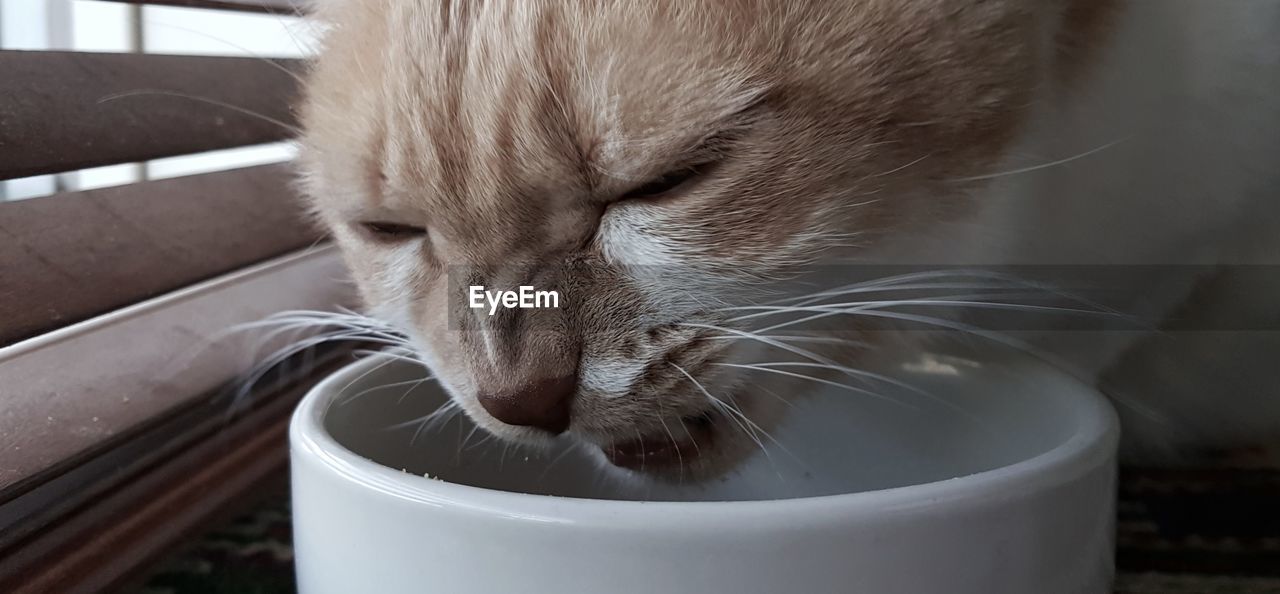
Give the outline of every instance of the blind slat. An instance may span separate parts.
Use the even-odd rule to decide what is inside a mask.
[[[0,51],[0,173],[0,180],[278,141],[291,137],[295,118],[290,106],[299,89],[296,73],[302,70],[302,61],[189,56],[16,51]]]
[[[104,0],[106,1],[137,4],[143,4],[212,9],[231,10],[288,14],[301,14],[305,2],[301,0]]]
[[[290,187],[288,165],[271,165],[59,195],[0,204],[0,347],[307,246],[315,242],[320,235],[302,216]]]

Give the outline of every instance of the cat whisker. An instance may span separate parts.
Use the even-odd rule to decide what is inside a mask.
[[[302,129],[296,126],[246,108],[211,98],[198,96],[176,91],[157,89],[139,89],[107,95],[97,100],[98,105],[130,97],[147,96],[164,96],[180,98],[216,106],[259,119],[276,125],[296,136],[302,136]]]
[[[711,404],[722,412],[726,418],[730,419],[746,436],[754,442],[759,450],[769,459],[772,465],[773,461],[764,443],[756,433],[752,430],[750,426],[744,423],[745,416],[738,410],[724,401],[708,394]]]
[[[1060,359],[1042,350],[1035,348],[1024,342],[1002,333],[990,331],[974,326],[940,318],[895,312],[872,310],[855,312],[856,315],[914,322],[947,330],[959,331],[969,335],[985,339],[1014,349],[1040,359],[1063,370],[1073,368]]]
[[[1015,303],[983,301],[974,301],[966,298],[998,296],[1007,297],[1011,295],[960,295],[935,298],[908,299],[841,303],[817,306],[742,306],[727,308],[721,311],[756,311],[757,313],[743,315],[727,321],[732,322],[791,313],[817,313],[810,316],[777,324],[757,330],[761,332],[769,332],[824,318],[848,314],[854,315],[868,310],[880,310],[893,307],[912,306],[949,307],[960,309],[995,309],[1017,311],[1109,317],[1124,317],[1113,313],[1073,308]]]
[[[738,369],[752,370],[780,375],[814,382],[858,393],[872,398],[908,408],[918,410],[918,408],[909,404],[882,394],[869,390],[818,377],[766,367],[762,365],[727,363],[714,363],[713,365]]]
[[[852,377],[865,380],[869,378],[886,381],[884,377],[873,373],[844,366],[828,358],[808,350],[775,340],[768,336],[750,332],[707,324],[681,323],[680,325],[720,331],[734,335],[753,339],[759,342],[791,353],[817,363],[821,363]]]
[[[906,382],[885,375],[863,370],[857,370],[866,378],[894,386],[918,395],[927,399],[933,403],[959,415],[976,424],[986,425],[981,419],[970,411],[931,392]],[[845,371],[843,367],[834,368],[828,365],[819,363],[783,361],[785,362],[772,362],[753,364],[758,368],[772,369],[778,367],[794,367],[824,369],[830,369],[834,371]],[[918,409],[918,407],[911,406],[911,408]]]
[[[903,274],[850,284],[822,291],[818,293],[784,299],[778,302],[797,301],[806,301],[823,297],[856,293],[900,290],[955,289],[991,290],[1017,288],[1036,290],[1083,302],[1078,298],[1062,293],[1050,286],[1042,285],[1011,275],[991,270],[964,268],[965,269],[931,270]],[[981,283],[973,282],[980,279]]]
[[[405,383],[413,383],[397,400],[397,404],[402,404],[409,395],[418,388],[427,382],[436,380],[433,376],[429,376],[415,381],[401,383],[398,385],[402,385]]]
[[[311,329],[322,330],[301,341],[292,338],[286,345],[252,366],[237,383],[238,388],[233,397],[230,409],[234,412],[247,398],[249,393],[267,372],[296,355],[325,343],[350,341],[380,344],[391,348],[381,353],[388,357],[388,361],[407,360],[422,364],[408,356],[413,352],[404,338],[389,331],[385,323],[351,312],[337,312],[297,310],[278,313],[262,320],[236,325],[217,335],[215,342],[231,334],[271,328],[258,338],[260,347],[274,341],[285,332],[304,332]],[[259,360],[256,348],[253,360]]]
[[[797,305],[810,305],[819,303],[825,299],[840,297],[857,294],[881,293],[901,291],[946,290],[970,290],[979,291],[1000,289],[989,284],[977,283],[927,283],[925,284],[879,285],[865,285],[861,284],[818,292],[810,294],[783,298],[768,303],[771,304],[781,304],[793,302]]]
[[[472,429],[468,432],[463,440],[458,445],[455,452],[455,465],[460,463],[462,453],[466,450],[468,443],[480,428],[479,425],[473,425]]]
[[[263,62],[275,69],[287,75],[301,85],[307,83],[303,77],[274,59],[263,56],[245,47],[218,36],[209,34],[197,29],[165,22],[158,22],[151,20],[147,20],[143,23],[148,27],[155,27],[166,28],[184,32],[208,39],[222,44],[238,51],[253,59]],[[287,27],[283,27],[293,40],[298,46],[298,39],[289,32]],[[299,50],[306,52],[311,48],[304,48],[299,45]]]
[[[768,456],[768,452],[761,440],[737,419],[740,417],[745,418],[743,414],[712,394],[695,378],[679,365],[671,361],[670,364],[693,384],[708,400],[712,405],[722,409],[722,411],[726,413],[726,417],[732,421],[750,438],[756,443],[761,450]]]
[[[486,431],[485,431],[483,435],[476,443],[468,445],[464,448],[464,452],[481,446],[491,440],[495,439],[495,435]]]
[[[1103,145],[1068,158],[1058,160],[1034,166],[996,173],[970,177],[958,178],[951,181],[961,182],[982,181],[1023,174],[1068,164],[1088,157],[1111,148],[1133,138],[1127,137]]]
[[[669,439],[676,454],[679,471],[679,483],[683,485],[684,465],[683,456],[680,449],[678,441],[667,424],[663,417],[660,404],[658,418],[664,429]]]
[[[692,382],[715,407],[721,410],[723,414],[742,430],[757,446],[781,481],[785,481],[776,463],[768,449],[760,438],[761,434],[772,443],[781,451],[803,466],[803,461],[792,453],[771,434],[758,424],[753,421],[734,403],[727,402],[712,395],[701,383],[680,366],[672,362],[671,365]]]
[[[233,414],[240,409],[242,404],[247,402],[250,393],[266,374],[291,357],[325,343],[335,341],[334,336],[322,335],[291,344],[278,350],[268,357],[255,365],[242,375],[242,378],[233,384],[237,387],[232,396],[228,414]]]
[[[826,344],[857,347],[867,347],[871,346],[868,342],[824,336],[777,335],[761,335],[768,338],[785,342],[803,342],[819,344]],[[706,337],[706,340],[755,340],[755,336],[721,335]]]
[[[764,344],[787,351],[807,359],[813,363],[797,362],[793,363],[783,362],[763,365],[783,366],[787,365],[817,367],[838,372],[865,382],[874,381],[885,383],[918,394],[944,407],[966,416],[967,412],[939,397],[917,387],[884,375],[842,365],[833,360],[808,350],[773,340],[769,337],[739,330],[702,324],[695,325],[741,336],[754,338]],[[889,398],[881,394],[867,390],[869,394],[885,398]],[[830,381],[820,378],[813,378],[817,381]],[[854,389],[851,385],[845,388]]]
[[[553,467],[571,453],[578,447],[577,444],[570,444],[559,454],[552,459],[544,468],[538,479],[538,483],[544,481],[546,477]]]
[[[364,395],[384,389],[409,385],[412,387],[399,399],[401,402],[406,395],[418,386],[434,378],[424,378],[422,379],[410,380],[379,385],[361,391],[355,394],[345,397],[336,403],[336,407],[343,407]]]
[[[742,413],[741,408],[734,399],[732,395],[727,396],[732,411],[736,411],[742,422],[752,429],[753,435],[757,434],[762,435],[781,451],[802,467],[807,469],[805,462],[794,454],[765,429]],[[769,461],[771,466],[778,478],[780,482],[785,482],[785,480],[767,449],[761,446],[761,450]]]
[[[796,405],[786,398],[778,394],[772,390],[764,386],[757,386],[758,390],[767,394],[789,408],[795,408]]]
[[[438,421],[442,417],[451,416],[461,411],[460,406],[452,400],[448,400],[442,404],[430,413],[421,417],[398,423],[385,427],[383,431],[394,431],[411,427],[416,427],[416,428],[410,443],[414,443],[419,436],[424,431],[428,424]]]
[[[931,155],[927,154],[903,165],[886,171],[865,177],[858,181],[864,181],[884,177],[901,172],[922,162],[928,159]]]
[[[383,369],[397,360],[393,358],[388,358],[365,371],[351,380],[339,390],[339,393],[344,393],[354,385],[370,375]]]

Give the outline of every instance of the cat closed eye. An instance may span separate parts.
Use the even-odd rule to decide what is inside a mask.
[[[426,228],[392,222],[370,221],[357,223],[357,226],[363,234],[374,240],[384,242],[392,242],[405,241],[423,236],[427,233]]]
[[[664,197],[668,195],[674,190],[690,181],[701,173],[701,167],[688,167],[672,171],[628,191],[619,196],[619,200],[650,200]]]

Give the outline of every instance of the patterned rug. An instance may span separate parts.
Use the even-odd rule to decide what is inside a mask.
[[[1118,535],[1118,576],[1115,594],[1280,594],[1280,470],[1177,470],[1125,469],[1121,477]],[[281,493],[263,505],[214,530],[164,562],[140,587],[129,590],[129,594],[290,594],[294,592],[290,518],[287,494]]]

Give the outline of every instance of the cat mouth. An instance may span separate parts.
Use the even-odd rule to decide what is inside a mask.
[[[602,452],[610,463],[621,468],[638,471],[658,471],[688,464],[702,455],[703,451],[713,447],[718,415],[709,411],[701,414],[683,417],[679,424],[683,429],[683,434],[665,430],[601,446]]]

